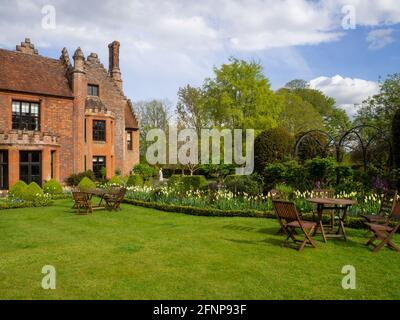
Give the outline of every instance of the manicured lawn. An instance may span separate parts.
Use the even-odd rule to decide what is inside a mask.
[[[387,299],[400,299],[400,254],[385,248],[375,255],[362,245],[366,242],[363,230],[348,230],[351,241],[331,240],[325,245],[318,236],[318,249],[306,249],[301,253],[281,247],[282,236],[276,234],[278,227],[276,220],[249,218],[219,218],[199,217],[161,212],[127,205],[123,205],[123,211],[116,213],[100,211],[88,216],[77,216],[71,210],[71,201],[64,200],[51,207],[0,211],[0,299]],[[343,290],[341,286],[342,275],[341,270],[344,265],[353,265],[357,271],[357,290]],[[57,271],[57,290],[43,290],[41,286],[43,265],[54,265]]]

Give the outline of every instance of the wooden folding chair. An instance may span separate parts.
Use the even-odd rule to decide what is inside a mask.
[[[116,211],[121,210],[120,205],[121,203],[124,199],[126,193],[126,189],[125,188],[121,188],[118,192],[114,193],[106,194],[104,197],[104,199],[106,203],[106,209],[112,211]]]
[[[400,228],[400,203],[397,201],[394,207],[390,216],[384,224],[374,223],[366,223],[368,229],[374,234],[366,244],[366,246],[373,246],[373,252],[377,252],[380,250],[386,245],[395,251],[400,252],[400,248],[395,245],[392,240],[393,237]],[[375,244],[375,241],[381,241],[377,244]],[[395,223],[395,226],[390,226]]]
[[[87,215],[90,212],[92,212],[92,205],[88,194],[84,192],[72,192],[72,196],[73,198],[74,204],[73,208],[77,210],[77,214],[81,214],[81,209],[83,209]]]
[[[310,234],[312,234],[318,223],[312,222],[302,221],[299,215],[294,203],[286,201],[278,200],[273,200],[273,205],[275,213],[283,231],[287,237],[286,238],[283,243],[283,246],[293,248],[301,252],[307,244],[315,248],[316,244],[314,240]],[[296,238],[296,229],[301,229],[305,236],[306,237],[302,240]],[[296,246],[289,243],[289,240],[292,240],[295,244],[300,243],[300,245]]]
[[[381,224],[385,224],[395,207],[398,201],[397,199],[398,193],[399,192],[391,190],[393,191],[391,191],[386,192],[381,200],[381,204],[380,209],[377,215],[362,215],[363,218],[369,223]]]

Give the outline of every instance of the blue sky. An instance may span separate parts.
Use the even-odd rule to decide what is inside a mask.
[[[11,49],[26,37],[30,38],[42,55],[58,58],[63,47],[67,47],[71,57],[79,45],[86,56],[93,52],[97,53],[107,69],[108,51],[107,44],[114,40],[121,41],[121,65],[125,92],[133,101],[156,98],[175,102],[178,88],[187,84],[200,86],[205,78],[212,75],[212,68],[226,62],[230,56],[260,61],[273,89],[277,89],[294,78],[301,78],[311,82],[311,86],[321,90],[335,98],[338,104],[352,114],[356,111],[354,105],[378,91],[378,78],[400,71],[400,6],[397,0],[313,0],[206,0],[202,1],[186,0],[123,0],[119,1],[69,0],[0,0],[0,47]],[[342,22],[349,17],[354,24],[355,29],[343,29]]]

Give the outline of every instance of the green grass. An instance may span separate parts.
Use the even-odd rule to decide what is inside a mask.
[[[325,245],[318,236],[318,249],[306,249],[301,253],[281,247],[282,235],[277,235],[278,224],[275,220],[250,218],[221,218],[199,217],[169,213],[126,205],[120,213],[99,211],[87,216],[78,216],[73,213],[70,200],[60,200],[52,207],[5,210],[0,212],[0,299],[7,299],[400,299],[399,254],[386,248],[376,255],[363,246],[366,241],[363,230],[347,230],[351,241],[331,240]],[[343,290],[341,286],[342,277],[341,270],[344,265],[354,265],[357,271],[357,290]],[[41,286],[43,265],[54,265],[57,271],[57,290],[43,290]]]

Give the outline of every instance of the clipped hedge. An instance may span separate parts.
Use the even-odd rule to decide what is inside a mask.
[[[43,190],[44,192],[49,194],[53,196],[62,194],[63,192],[62,186],[61,185],[58,181],[54,179],[51,179],[44,183]]]
[[[107,183],[108,185],[112,185],[123,186],[125,185],[125,183],[121,177],[119,176],[113,176]]]
[[[20,180],[10,187],[8,195],[11,197],[17,199],[22,199],[24,192],[28,186],[25,182]]]
[[[208,182],[206,178],[204,176],[200,175],[185,176],[177,175],[173,175],[168,181],[168,186],[173,187],[174,187],[180,184],[184,191],[195,190],[206,190],[208,187]]]
[[[128,179],[127,184],[128,187],[137,186],[142,186],[144,185],[144,181],[142,177],[142,176],[135,174],[134,175],[130,175]]]
[[[87,177],[85,177],[79,182],[78,186],[81,191],[86,191],[97,188],[96,187],[96,184],[92,180]]]
[[[198,216],[203,216],[226,217],[247,217],[270,218],[275,217],[275,214],[272,212],[263,212],[255,210],[223,210],[211,208],[201,208],[195,207],[174,205],[162,203],[152,202],[138,201],[140,200],[125,199],[124,202],[130,204],[144,207],[157,209],[163,211],[181,213]]]
[[[208,188],[208,184],[207,180],[204,176],[200,175],[194,175],[192,176],[183,176],[181,177],[181,181],[185,190],[204,190]]]
[[[262,185],[258,182],[254,176],[246,175],[228,175],[225,179],[225,185],[227,189],[236,194],[237,193],[246,193],[254,196],[258,195],[262,193]]]
[[[167,212],[181,213],[191,215],[197,216],[220,217],[238,217],[261,218],[277,219],[274,211],[265,211],[265,212],[254,210],[223,210],[212,208],[202,208],[167,204],[165,203],[151,202],[129,199],[125,199],[124,203],[142,207],[155,209]],[[347,216],[346,223],[346,227],[356,229],[365,229],[364,218]],[[303,214],[301,218],[307,221],[312,221],[312,213],[307,214]],[[328,223],[330,218],[324,215],[323,220],[324,223]]]
[[[22,200],[33,202],[34,201],[38,198],[42,198],[44,197],[44,193],[41,187],[35,182],[31,182],[24,190],[22,196]]]

